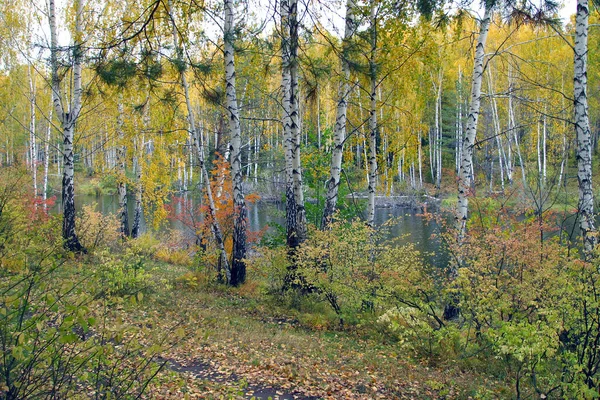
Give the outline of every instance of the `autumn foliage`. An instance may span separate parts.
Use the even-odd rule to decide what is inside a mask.
[[[194,233],[195,244],[204,250],[205,261],[216,266],[218,257],[214,248],[211,227],[212,222],[208,206],[208,200],[205,194],[200,202],[190,196],[174,196],[171,203],[164,205],[169,219],[178,221]],[[233,222],[235,218],[230,164],[219,154],[214,162],[212,177],[210,183],[215,203],[215,214],[222,231],[226,252],[231,254],[233,243]],[[259,231],[248,231],[247,243],[257,243],[269,227],[265,226]],[[247,203],[252,204],[261,198],[256,194],[248,194],[245,198]]]

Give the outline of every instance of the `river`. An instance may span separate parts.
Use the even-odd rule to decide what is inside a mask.
[[[439,227],[434,221],[429,221],[419,214],[418,210],[408,207],[392,206],[394,207],[377,207],[375,213],[375,223],[377,227],[389,221],[391,222],[387,228],[387,237],[396,238],[399,244],[412,243],[422,254],[427,262],[440,267],[447,266],[448,258],[439,238]],[[285,226],[285,210],[283,205],[271,202],[258,202],[249,205],[248,216],[250,230],[258,231],[269,225],[267,234],[271,234],[277,230],[277,226]],[[96,203],[98,211],[104,214],[117,213],[119,207],[117,196],[109,195],[78,195],[75,200],[77,210],[81,209],[82,205]],[[167,223],[169,228],[183,231],[185,233],[191,233],[188,227],[176,220],[171,220]],[[128,198],[128,206],[131,224],[133,217],[134,198]],[[61,210],[60,198],[51,212],[58,214]],[[146,222],[142,220],[142,233],[148,229]],[[174,202],[176,208],[178,203]]]

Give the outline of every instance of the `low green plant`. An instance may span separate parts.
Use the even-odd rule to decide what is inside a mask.
[[[143,255],[136,251],[136,248],[129,247],[125,247],[124,253],[116,257],[111,253],[107,251],[99,253],[96,271],[99,284],[102,296],[116,296],[121,297],[135,295],[148,290],[151,284],[150,277],[146,267],[146,260]]]
[[[296,285],[304,288],[328,303],[339,317],[342,323],[360,312],[380,311],[395,296],[401,297],[404,290],[414,290],[408,287],[416,282],[422,270],[419,266],[421,262],[419,252],[411,245],[400,246],[395,243],[383,240],[383,230],[377,231],[356,219],[350,222],[338,221],[333,222],[328,230],[312,230],[308,238],[299,248],[295,257],[296,275]]]
[[[79,238],[82,244],[88,251],[92,252],[108,248],[113,249],[119,248],[121,236],[119,232],[119,222],[115,214],[104,214],[97,210],[97,205],[94,203],[88,205],[84,205],[76,220],[76,225],[78,229]]]

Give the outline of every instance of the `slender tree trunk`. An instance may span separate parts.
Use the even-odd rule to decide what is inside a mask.
[[[558,182],[557,186],[560,187],[563,182],[564,170],[566,158],[567,149],[566,142],[566,135],[563,135],[562,140],[562,141],[561,161]]]
[[[460,168],[460,162],[462,155],[462,126],[463,128],[462,119],[462,73],[459,66],[458,74],[457,95],[457,105],[456,128],[456,139],[455,164],[456,172],[458,175]]]
[[[503,146],[501,138],[501,129],[496,98],[495,99],[492,77],[491,69],[488,69],[488,86],[489,96],[491,96],[491,107],[493,124],[493,128],[497,148],[501,187],[504,191],[504,184],[505,180],[504,173],[504,166],[505,166],[503,154]],[[491,186],[489,190],[492,190]]]
[[[377,180],[377,148],[376,144],[377,132],[377,102],[376,98],[377,80],[377,67],[376,63],[377,49],[376,4],[374,0],[371,0],[370,9],[370,42],[371,47],[370,52],[369,66],[370,88],[370,107],[369,111],[370,115],[369,122],[369,156],[368,160],[369,168],[368,196],[367,215],[367,223],[370,227],[374,225],[375,207],[375,196]]]
[[[61,79],[59,73],[59,51],[57,41],[57,26],[54,0],[49,0],[49,17],[51,41],[50,51],[52,76],[52,97],[55,110],[63,131],[63,172],[62,187],[63,221],[62,234],[65,248],[74,252],[87,252],[80,242],[75,230],[74,172],[74,161],[73,142],[75,125],[81,111],[82,83],[82,68],[81,64],[82,52],[81,44],[82,28],[82,0],[76,0],[76,11],[73,56],[73,95],[70,104],[61,97]]]
[[[50,107],[48,118],[48,124],[46,134],[46,139],[44,145],[44,165],[43,188],[43,194],[42,192],[43,200],[43,206],[44,212],[47,212],[48,206],[47,201],[48,189],[48,185],[49,163],[50,153],[49,146],[51,138],[52,123],[53,109],[54,108]]]
[[[36,86],[34,78],[31,71],[31,65],[28,69],[30,92],[30,127],[29,125],[30,147],[29,149],[30,153],[29,160],[32,173],[34,201],[38,198],[37,171],[37,151],[36,128]],[[37,210],[37,202],[33,202],[34,206]]]
[[[260,139],[260,134],[257,134],[255,139],[255,143],[253,159],[254,160],[253,169],[254,184],[257,185],[258,183],[258,163],[259,159]]]
[[[350,44],[355,28],[355,22],[354,11],[355,5],[354,0],[347,0],[346,5],[345,30],[342,46],[341,60],[342,80],[339,87],[339,98],[336,113],[336,122],[335,122],[331,164],[330,171],[330,177],[326,184],[327,189],[326,200],[322,222],[323,229],[327,228],[337,207],[338,193],[342,163],[343,149],[344,143],[346,139],[346,128],[348,101],[351,89],[350,84],[350,66],[349,61],[351,48]]]
[[[536,125],[537,129],[536,133],[536,144],[537,158],[538,176],[538,180],[541,181],[542,171],[542,164],[541,147],[540,143],[541,143],[540,122],[538,118]]]
[[[289,248],[294,249],[305,240],[306,233],[306,219],[304,205],[302,181],[302,174],[300,162],[300,144],[301,136],[299,124],[298,73],[297,55],[298,41],[297,0],[282,0],[280,4],[281,10],[281,24],[283,33],[282,42],[282,69],[283,109],[284,134],[286,141],[286,211],[287,243]]]
[[[430,127],[428,132],[429,142],[429,159],[430,169],[431,179],[432,183],[435,183],[435,178],[436,174],[435,173],[434,160],[435,148],[434,141],[434,137],[432,134],[432,130]]]
[[[575,41],[574,48],[574,110],[575,128],[577,140],[577,151],[576,155],[578,167],[579,202],[578,207],[580,226],[583,238],[584,250],[586,257],[590,257],[597,243],[596,230],[594,220],[594,198],[592,186],[592,141],[588,114],[587,91],[587,69],[589,5],[587,0],[577,0]]]
[[[135,155],[134,162],[136,174],[135,202],[134,215],[131,232],[131,237],[135,239],[141,235],[141,223],[143,216],[143,184],[142,180],[145,155],[144,149],[145,145],[145,135],[143,134],[135,140]],[[146,99],[146,104],[149,104],[149,98]]]
[[[435,126],[434,139],[435,143],[434,147],[435,183],[437,189],[439,190],[441,186],[441,161],[442,123],[441,119],[442,107],[443,72],[441,68],[438,75],[438,83],[433,85],[436,92],[435,117]]]
[[[545,114],[543,118],[542,133],[542,154],[543,158],[542,167],[542,175],[543,183],[546,184],[547,178],[547,120]]]
[[[360,91],[359,82],[357,81],[355,86],[356,90],[356,95],[358,104],[360,125],[360,139],[362,142],[361,149],[362,147],[362,154],[364,161],[365,176],[368,185],[369,181],[369,171],[367,149],[367,141],[364,122],[363,117],[363,110]]]
[[[421,142],[422,140],[421,135],[421,131],[419,131],[418,134],[418,155],[419,175],[419,189],[421,189],[423,185],[422,170],[422,146]]]
[[[230,285],[237,286],[245,281],[246,271],[245,259],[246,255],[247,223],[247,210],[243,190],[243,183],[241,159],[241,132],[239,114],[236,92],[236,87],[233,38],[234,40],[234,28],[233,23],[234,17],[233,0],[225,0],[224,47],[224,53],[226,84],[226,96],[231,144],[231,160],[233,184],[234,212],[233,245]]]
[[[462,242],[466,233],[466,225],[468,214],[468,197],[470,193],[473,177],[472,173],[473,159],[473,148],[475,143],[477,127],[477,123],[480,110],[482,80],[484,71],[485,44],[487,39],[492,13],[492,7],[486,7],[483,18],[480,23],[480,28],[478,40],[475,52],[472,80],[471,96],[465,134],[462,146],[462,154],[458,182],[458,200],[456,218],[455,216],[458,233],[458,242]],[[457,270],[451,271],[453,276],[456,276]]]
[[[509,135],[511,132],[517,153],[517,155],[521,169],[521,175],[524,191],[527,187],[526,170],[523,158],[521,153],[517,129],[516,125],[516,121],[515,112],[513,104],[513,93],[515,89],[513,82],[512,70],[509,64],[509,71],[508,75],[509,83],[508,110]]]
[[[130,236],[127,200],[126,169],[126,147],[124,143],[124,132],[123,128],[124,122],[124,112],[122,98],[120,95],[117,107],[118,108],[117,125],[118,142],[117,152],[118,174],[117,185],[119,201],[119,209],[120,233],[124,236]]]

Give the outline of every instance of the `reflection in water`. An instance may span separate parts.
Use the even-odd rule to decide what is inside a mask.
[[[448,256],[439,239],[439,226],[433,221],[428,221],[411,208],[397,207],[391,208],[376,208],[375,217],[375,223],[378,227],[390,220],[387,229],[389,238],[396,238],[399,244],[413,243],[422,254],[427,262],[440,267],[447,266]],[[270,232],[274,232],[277,225],[285,226],[285,212],[283,204],[259,202],[254,204],[250,204],[248,209],[249,227],[251,231],[259,231],[268,225]],[[100,196],[78,195],[76,199],[76,206],[79,211],[82,205],[96,203],[97,209],[104,214],[117,213],[119,205],[117,196],[104,195]],[[176,220],[167,221],[166,227],[182,231],[186,234],[193,235],[192,231],[181,222]],[[194,196],[183,195],[190,208],[194,209],[198,206],[200,199]],[[172,203],[178,213],[184,212],[184,201],[173,201]],[[135,202],[132,197],[128,201],[128,208],[130,215],[130,223],[132,222]],[[61,212],[60,196],[52,212]],[[146,221],[142,218],[141,229],[142,233],[147,230]]]

